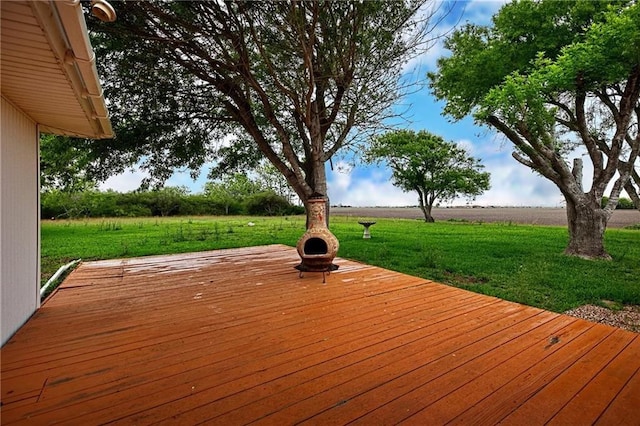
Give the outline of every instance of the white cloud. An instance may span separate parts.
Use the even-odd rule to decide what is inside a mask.
[[[366,177],[362,176],[354,177],[353,173],[361,171],[357,168],[349,169],[343,171],[329,170],[327,175],[328,181],[328,192],[331,203],[335,205],[368,206],[408,206],[417,204],[417,194],[407,193],[392,185],[390,181],[390,171],[384,168],[367,168]]]
[[[511,147],[500,147],[492,137],[474,144],[468,140],[460,140],[459,144],[469,148],[473,155],[479,157],[487,172],[491,173],[491,188],[473,202],[461,197],[446,205],[460,205],[469,204],[488,206],[544,206],[555,207],[563,205],[563,198],[554,184],[519,163],[511,157]],[[391,170],[383,166],[375,167],[358,166],[343,172],[327,170],[329,194],[332,205],[369,206],[410,206],[417,205],[417,192],[405,192],[391,184]]]
[[[471,145],[469,153],[473,156],[480,159],[485,171],[491,174],[491,188],[475,200],[473,204],[488,206],[492,205],[501,206],[548,206],[555,207],[562,204],[563,199],[555,184],[516,161],[511,155],[513,148],[511,143],[505,142],[503,136],[493,133],[475,142],[467,140],[462,140],[457,143],[466,146]],[[460,203],[465,200],[458,200],[455,202]]]
[[[143,179],[149,176],[147,172],[143,172],[136,166],[135,168],[127,172],[110,177],[104,182],[99,185],[99,190],[108,190],[110,189],[119,192],[129,192],[138,189]]]
[[[331,171],[331,176],[328,176],[328,180],[331,184],[330,189],[336,192],[336,193],[349,191],[348,190],[351,185],[351,173],[352,167],[344,162],[337,163],[336,171]]]
[[[366,179],[357,180],[347,191],[338,191],[330,185],[329,188],[329,194],[330,200],[333,205],[345,205],[363,207],[369,207],[376,206],[380,207],[393,206],[408,206],[417,205],[417,194],[405,192],[394,186],[389,181],[383,182],[376,182]]]
[[[467,154],[467,155],[472,157],[477,156],[476,151],[476,147],[471,140],[465,139],[463,139],[456,142],[457,147],[464,150]]]
[[[99,190],[113,190],[119,192],[130,192],[138,189],[144,179],[149,177],[149,173],[141,170],[136,166],[131,170],[111,177],[99,185]],[[202,168],[200,174],[196,180],[192,179],[189,171],[182,171],[178,170],[166,181],[165,186],[185,186],[193,193],[202,192],[207,179],[207,174],[211,164],[207,163]]]
[[[509,156],[496,157],[491,161],[485,161],[485,170],[491,173],[491,188],[475,200],[473,204],[488,206],[541,206],[556,207],[562,205],[563,197],[555,185],[543,177],[533,172],[528,168],[518,163]]]

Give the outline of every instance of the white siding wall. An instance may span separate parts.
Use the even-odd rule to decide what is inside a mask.
[[[1,341],[2,345],[26,322],[39,306],[39,277],[40,273],[39,246],[39,172],[38,129],[33,121],[2,97],[1,106],[0,167],[0,261]]]

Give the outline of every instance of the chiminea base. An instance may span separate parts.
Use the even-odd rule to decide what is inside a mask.
[[[321,267],[315,266],[311,266],[301,263],[293,268],[299,270],[299,278],[303,277],[304,272],[322,272],[323,276],[323,283],[327,283],[326,282],[325,274],[329,274],[333,271],[338,270],[340,266],[332,263],[327,266]]]

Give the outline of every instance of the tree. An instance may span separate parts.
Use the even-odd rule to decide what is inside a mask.
[[[434,95],[446,102],[444,113],[458,120],[471,113],[477,122],[494,128],[514,144],[513,158],[555,183],[566,200],[569,240],[565,253],[586,258],[610,258],[604,247],[604,232],[623,188],[635,194],[631,176],[637,173],[640,138],[638,134],[640,79],[640,4],[634,1],[581,1],[568,2],[523,0],[507,4],[494,16],[492,27],[466,26],[454,32],[445,43],[452,56],[439,59],[437,72],[429,74]],[[578,148],[591,163],[594,169],[590,189],[583,189],[582,159],[571,162],[568,156]],[[607,205],[602,209],[601,201],[607,187],[611,187]]]
[[[340,149],[379,127],[393,113],[391,107],[404,90],[400,78],[404,63],[427,48],[431,14],[423,6],[430,0],[407,0],[403,2],[241,1],[154,2],[123,1],[112,3],[118,14],[117,22],[106,24],[90,19],[94,47],[102,61],[99,66],[115,123],[116,139],[94,145],[103,161],[97,171],[119,170],[142,158],[152,177],[162,180],[172,168],[185,166],[196,172],[205,161],[216,159],[217,165],[211,177],[220,177],[223,172],[244,170],[264,157],[281,173],[304,203],[314,193],[327,194],[325,163]]]
[[[206,183],[204,189],[205,195],[224,206],[226,215],[228,215],[232,206],[241,204],[247,198],[263,190],[262,186],[258,183],[251,181],[245,174],[237,173],[220,180]]]
[[[90,153],[85,150],[79,148],[72,143],[70,137],[44,134],[40,138],[40,186],[43,191],[50,191],[59,190],[65,192],[76,192],[93,189],[97,187],[96,182],[91,178],[87,172],[87,167],[91,160]]]
[[[189,188],[182,186],[171,186],[158,189],[153,192],[153,209],[162,217],[168,216],[174,214],[179,211],[182,201],[189,192]]]
[[[458,147],[453,142],[447,142],[442,138],[425,131],[397,130],[375,137],[366,155],[367,162],[385,161],[391,168],[394,183],[407,191],[417,191],[419,196],[419,205],[427,222],[434,222],[431,212],[436,200],[449,201],[459,196],[473,198],[490,188],[490,173],[480,171],[483,167],[478,160],[468,155],[465,150]]]
[[[257,176],[256,178],[262,188],[269,190],[283,198],[290,204],[299,203],[299,199],[296,194],[289,185],[284,177],[272,164],[267,161],[261,161],[254,170]]]
[[[286,214],[295,210],[291,204],[283,197],[270,190],[266,190],[252,195],[245,200],[245,206],[247,214],[256,215],[279,216]]]

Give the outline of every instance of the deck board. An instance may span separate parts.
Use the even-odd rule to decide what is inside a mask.
[[[638,334],[457,289],[426,280],[338,258],[339,270],[328,275],[324,285],[320,273],[305,273],[301,279],[293,268],[299,261],[295,249],[279,245],[82,263],[22,329],[1,349],[1,424],[101,424],[109,422],[124,424],[299,424],[446,424],[546,424],[637,424],[640,417],[640,339]]]

